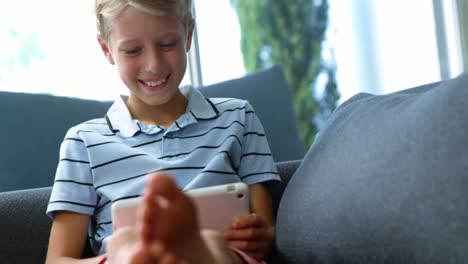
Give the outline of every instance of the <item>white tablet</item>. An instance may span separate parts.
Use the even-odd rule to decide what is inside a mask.
[[[240,216],[250,214],[250,202],[249,189],[247,184],[240,182],[235,183],[195,189],[186,192],[193,200],[197,209],[199,220],[200,228],[205,229],[209,229],[221,231],[230,226],[234,218]],[[137,211],[142,199],[141,197],[122,200],[117,201],[112,204],[112,219],[114,229],[126,226],[131,226],[136,225],[137,219]]]

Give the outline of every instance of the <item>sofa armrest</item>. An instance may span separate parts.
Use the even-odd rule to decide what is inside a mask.
[[[25,190],[0,193],[0,234],[2,234],[0,241],[0,259],[5,260],[9,263],[44,263],[46,254],[51,224],[51,220],[45,213],[50,194],[51,188],[45,188],[29,189]]]
[[[276,165],[277,169],[282,181],[280,184],[272,184],[268,186],[269,191],[272,196],[274,215],[276,215],[282,195],[291,177],[294,173],[300,164],[302,160],[292,160],[294,161],[289,161],[277,162]]]

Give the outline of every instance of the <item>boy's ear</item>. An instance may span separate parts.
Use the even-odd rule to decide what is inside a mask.
[[[189,27],[187,34],[186,51],[187,52],[189,51],[191,47],[193,34],[195,25],[195,20],[192,20],[192,21]]]
[[[99,34],[98,33],[97,38],[98,42],[105,56],[109,62],[110,64],[114,65],[115,63],[115,62],[112,55],[108,45],[106,43],[103,39],[101,35]]]

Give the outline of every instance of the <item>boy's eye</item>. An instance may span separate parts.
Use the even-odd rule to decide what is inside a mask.
[[[122,51],[123,52],[128,55],[134,55],[138,54],[141,50],[141,48],[131,48],[129,49],[121,49]]]
[[[162,49],[169,50],[167,49],[171,49],[176,46],[177,42],[170,42],[168,43],[163,43],[160,45]]]

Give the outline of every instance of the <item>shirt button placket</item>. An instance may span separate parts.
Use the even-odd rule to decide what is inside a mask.
[[[166,146],[166,134],[163,134],[160,146],[161,146],[161,156],[164,156],[166,153],[167,148],[166,148],[165,144]]]

